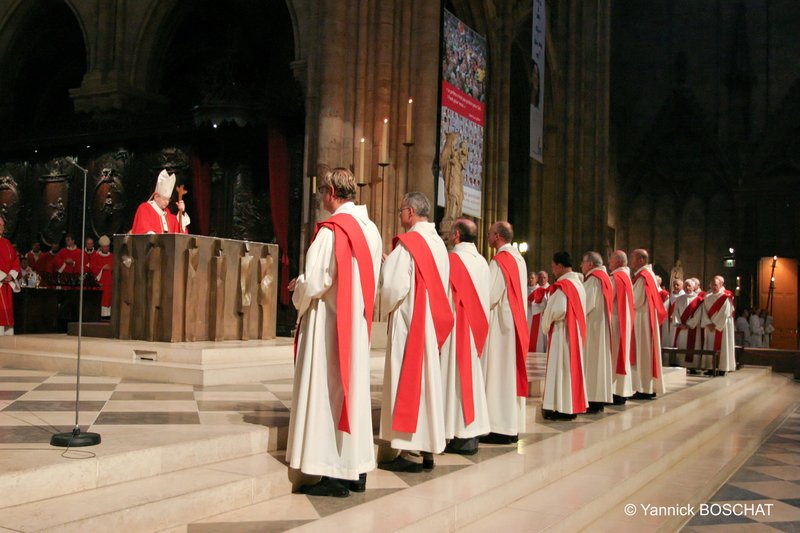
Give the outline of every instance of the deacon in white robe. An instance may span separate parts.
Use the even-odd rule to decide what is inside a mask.
[[[552,269],[557,279],[542,318],[543,327],[547,329],[549,336],[545,382],[542,407],[544,419],[571,420],[578,414],[586,412],[588,405],[586,386],[584,378],[584,370],[586,363],[584,355],[586,294],[582,275],[572,271],[571,258],[567,252],[557,252],[553,257]]]
[[[632,284],[628,263],[627,254],[622,250],[616,250],[610,255],[609,262],[614,300],[612,307],[611,328],[611,349],[614,366],[613,389],[613,395],[614,403],[618,405],[625,404],[627,398],[634,394],[632,383],[631,360],[631,348],[634,318]]]
[[[490,301],[489,332],[484,354],[481,360],[485,382],[491,434],[481,438],[481,442],[500,444],[509,444],[517,441],[518,434],[525,431],[525,424],[527,389],[527,376],[524,361],[527,352],[528,336],[525,301],[522,293],[513,296],[514,288],[507,285],[511,282],[520,292],[526,280],[526,263],[512,243],[514,230],[508,222],[495,222],[489,231],[488,242],[497,252],[490,264]],[[524,354],[519,354],[519,343],[522,339]],[[512,266],[507,272],[502,265]],[[522,324],[518,322],[522,313]]]
[[[604,411],[604,404],[613,404],[613,390],[612,386],[614,371],[612,360],[610,322],[609,313],[613,304],[613,295],[611,281],[602,260],[602,256],[596,252],[586,252],[582,258],[581,269],[584,275],[586,325],[585,362],[585,376],[587,396],[589,403],[588,413]]]
[[[488,326],[490,276],[488,262],[476,249],[477,229],[475,223],[467,219],[459,218],[454,221],[449,235],[450,243],[454,245],[451,254],[451,263],[455,260],[454,255],[461,260],[468,274],[468,279],[464,280],[457,279],[456,274],[451,266],[448,295],[456,321],[456,325],[442,348],[441,361],[445,403],[445,435],[449,441],[445,451],[449,453],[456,453],[470,455],[478,451],[478,436],[489,433],[489,417],[480,356],[485,347],[485,343]],[[462,298],[476,295],[482,312],[480,328],[483,335],[481,339],[481,352],[477,350],[475,333],[473,324],[463,332],[458,329],[458,310],[453,299],[453,285],[460,282],[470,282],[473,288],[456,286],[456,291],[464,294]],[[466,400],[462,386],[465,381],[461,375],[461,367],[458,360],[456,334],[466,335],[468,339],[470,373],[467,382],[472,384]],[[470,403],[472,419],[467,425],[464,405],[465,401]]]
[[[416,272],[420,267],[412,249],[399,241],[382,266],[379,288],[382,318],[388,315],[388,334],[385,364],[380,433],[380,438],[401,454],[392,460],[379,463],[379,468],[392,471],[417,472],[434,467],[433,454],[442,453],[446,444],[444,416],[444,401],[437,329],[434,319],[450,316],[447,331],[441,338],[442,342],[453,327],[452,313],[447,305],[445,288],[448,284],[449,266],[448,252],[433,223],[428,221],[431,211],[429,200],[421,192],[410,192],[404,196],[399,212],[402,227],[415,237],[422,247],[426,247],[434,263],[433,267],[446,309],[437,309],[432,301],[433,281],[426,280],[428,290],[423,307],[415,307],[415,298],[418,287],[415,282]],[[400,419],[398,412],[407,409],[409,405],[398,405],[403,367],[414,363],[406,353],[407,344],[414,340],[421,340],[423,351],[417,377],[421,380],[418,409],[408,415],[416,420]],[[410,331],[413,317],[424,316],[423,339],[410,339]],[[402,431],[394,428],[401,426],[406,427],[410,423],[414,431]],[[390,455],[389,451],[383,448],[381,454]]]
[[[370,310],[374,302],[382,249],[380,232],[369,218],[366,206],[356,206],[353,202],[357,190],[355,178],[349,170],[340,168],[329,172],[319,189],[323,207],[333,215],[326,226],[321,225],[307,252],[304,271],[290,286],[300,322],[297,339],[295,370],[286,457],[289,466],[309,475],[324,476],[319,484],[302,486],[301,492],[318,495],[346,496],[349,489],[363,492],[367,472],[375,467],[370,389],[370,345],[369,332],[372,316],[365,316],[365,306]],[[352,307],[349,319],[352,328],[346,424],[350,431],[343,430],[342,417],[344,395],[337,330],[337,300],[339,293],[341,270],[345,267],[352,269]],[[367,301],[362,290],[363,271],[351,252],[352,262],[345,265],[336,263],[337,240],[333,221],[343,221],[355,232],[361,231],[368,247],[368,255],[363,257],[372,277],[365,278],[368,288],[371,282],[372,301]],[[342,480],[360,480],[350,485]]]
[[[667,317],[662,325],[662,336],[661,343],[662,347],[674,347],[676,325],[673,318],[677,299],[684,294],[684,280],[677,278],[672,280],[672,285],[668,300],[664,303],[667,305]]]
[[[706,328],[705,345],[705,350],[714,350],[719,352],[719,362],[717,369],[722,373],[736,371],[734,332],[735,328],[733,316],[734,312],[733,294],[724,288],[724,277],[716,275],[710,285],[710,289],[706,294],[703,304],[703,316],[701,325]],[[702,368],[709,369],[714,368],[712,356],[703,356]]]
[[[666,314],[652,267],[648,264],[650,256],[646,250],[638,249],[631,252],[631,264],[634,271],[633,283],[634,311],[635,362],[632,366],[633,385],[635,390],[634,399],[650,399],[665,392],[660,342],[660,326]]]
[[[689,341],[693,341],[691,345],[694,350],[703,350],[703,331],[700,325],[702,314],[702,303],[705,296],[704,292],[699,291],[699,280],[690,277],[684,283],[685,291],[683,295],[676,300],[673,316],[673,322],[675,326],[674,346],[684,351],[690,346]],[[688,369],[690,373],[695,373],[700,365],[700,355],[685,352],[676,355],[678,365]]]

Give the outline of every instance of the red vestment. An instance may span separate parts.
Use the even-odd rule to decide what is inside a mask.
[[[7,238],[0,238],[0,276],[0,280],[8,276],[13,272],[20,273],[20,268],[19,261],[17,253]],[[12,293],[12,289],[10,283],[3,280],[0,284],[0,326],[9,327],[13,327],[14,321]]]
[[[99,251],[92,253],[89,259],[89,271],[95,278],[98,282],[102,290],[101,306],[106,307],[110,307],[112,303],[112,283],[113,277],[112,273],[113,265],[113,253],[104,254]],[[107,268],[103,269],[104,265]]]
[[[178,219],[169,209],[164,210],[165,214],[167,228],[166,232],[164,229],[161,216],[150,202],[143,202],[137,209],[134,219],[131,234],[145,234],[152,232],[157,234],[164,233],[188,233],[187,229],[181,229]]]
[[[30,268],[36,272],[39,273],[48,271],[48,268],[52,255],[46,252],[39,252],[38,257],[30,250],[26,255]]]
[[[86,256],[82,249],[76,247],[71,249],[67,248],[62,248],[53,259],[51,265],[52,272],[60,272],[74,274],[80,274],[81,270],[81,260],[87,261]],[[72,264],[67,264],[67,260],[72,260]]]

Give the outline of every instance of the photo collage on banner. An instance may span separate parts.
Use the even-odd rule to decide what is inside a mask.
[[[445,9],[443,24],[442,84],[439,159],[439,178],[437,205],[445,208],[444,220],[451,220],[463,214],[481,218],[481,204],[487,65],[487,52],[486,39],[468,27]]]

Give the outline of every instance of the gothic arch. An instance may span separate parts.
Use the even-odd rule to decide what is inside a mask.
[[[86,55],[88,62],[88,49],[84,22],[75,9],[71,1],[67,0],[12,0],[8,8],[4,10],[5,16],[0,22],[0,64],[3,68],[0,72],[0,78],[4,80],[14,80],[21,63],[24,58],[19,52],[21,40],[39,13],[50,6],[55,6],[61,3],[67,6],[74,16],[74,20],[80,30]],[[12,100],[15,87],[15,83],[1,83],[0,88],[0,115],[4,114],[13,104]]]

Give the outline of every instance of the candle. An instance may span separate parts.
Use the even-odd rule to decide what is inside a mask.
[[[311,182],[311,190],[312,194],[315,194],[317,192],[316,181],[316,176],[312,176],[309,178]]]
[[[358,170],[358,184],[364,184],[365,182],[365,138],[362,137],[360,141],[359,163]]]
[[[406,130],[406,138],[405,143],[409,145],[413,144],[413,99],[409,98],[407,107]]]
[[[389,131],[388,118],[385,117],[383,127],[383,135],[380,155],[380,159],[379,164],[388,165],[389,159],[388,155],[389,151]]]

